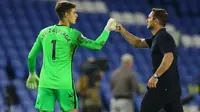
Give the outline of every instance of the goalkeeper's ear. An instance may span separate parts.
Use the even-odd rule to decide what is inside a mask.
[[[65,12],[64,17],[67,18],[68,18],[68,14],[69,16],[68,12]]]

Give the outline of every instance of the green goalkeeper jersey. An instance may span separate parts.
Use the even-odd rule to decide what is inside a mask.
[[[82,33],[75,29],[66,26],[58,25],[54,25],[41,30],[29,54],[28,58],[28,62],[29,72],[35,72],[36,60],[37,54],[41,51],[43,51],[43,63],[40,75],[39,87],[49,88],[56,89],[74,89],[72,70],[72,68],[73,56],[77,47],[78,46],[82,46],[91,49],[96,50],[100,50],[103,46],[107,40],[109,35],[109,32],[105,30],[102,33],[96,40],[92,40],[88,39],[82,35]]]

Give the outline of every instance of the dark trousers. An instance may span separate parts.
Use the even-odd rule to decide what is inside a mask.
[[[180,91],[178,89],[180,88],[168,90],[169,89],[149,89],[146,93],[142,101],[140,112],[158,112],[162,109],[163,109],[167,112],[183,112],[183,110],[180,99]]]
[[[102,112],[102,111],[101,107],[97,106],[89,106],[91,107],[87,107],[83,108],[82,112]]]

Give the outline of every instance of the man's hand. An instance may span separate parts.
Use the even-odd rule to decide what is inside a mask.
[[[117,26],[116,20],[112,18],[111,17],[108,21],[106,26],[105,29],[106,30],[110,32],[110,31],[114,31],[116,28],[116,24]]]
[[[38,88],[39,80],[39,78],[36,73],[30,73],[28,78],[26,82],[26,87],[30,89],[34,89]]]
[[[156,88],[157,82],[158,84],[158,79],[153,77],[153,76],[149,79],[148,83],[148,87],[151,88]]]
[[[123,28],[123,26],[121,24],[117,23],[115,31],[117,32],[121,32]]]

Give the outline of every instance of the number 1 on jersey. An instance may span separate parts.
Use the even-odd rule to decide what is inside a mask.
[[[52,40],[51,43],[53,44],[52,51],[52,60],[55,60],[56,59],[55,55],[56,57],[56,40]]]

